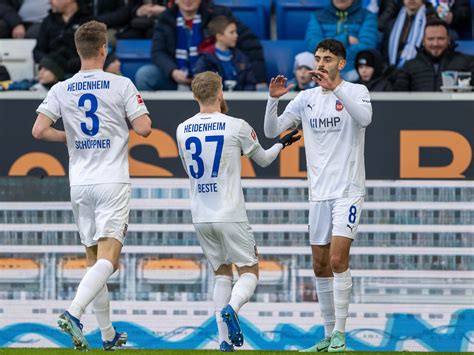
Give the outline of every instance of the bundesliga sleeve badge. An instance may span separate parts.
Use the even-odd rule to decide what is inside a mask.
[[[140,94],[137,94],[136,96],[138,104],[144,104],[144,100],[142,98]]]

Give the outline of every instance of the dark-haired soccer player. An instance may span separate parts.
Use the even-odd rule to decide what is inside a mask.
[[[309,214],[309,232],[317,290],[325,331],[325,338],[304,351],[329,352],[340,352],[346,350],[345,331],[352,281],[349,265],[349,253],[351,244],[356,235],[365,192],[364,141],[365,129],[372,121],[372,110],[369,92],[365,86],[346,82],[339,75],[346,63],[346,52],[342,43],[331,38],[320,42],[315,51],[315,68],[311,72],[318,87],[300,92],[288,105],[281,117],[277,115],[278,98],[289,92],[292,86],[286,87],[287,79],[281,75],[271,80],[269,88],[270,94],[266,110],[264,128],[266,137],[275,137],[286,129],[302,124],[305,142],[309,188],[310,209]]]

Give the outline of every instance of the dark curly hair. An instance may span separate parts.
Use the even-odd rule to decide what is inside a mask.
[[[327,50],[328,51],[335,55],[344,59],[346,59],[346,50],[344,46],[340,41],[333,39],[324,39],[318,44],[314,52],[315,52],[319,49]]]

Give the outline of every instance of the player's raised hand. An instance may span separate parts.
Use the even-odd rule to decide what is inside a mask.
[[[286,86],[286,83],[288,79],[284,76],[283,75],[279,75],[276,77],[271,79],[269,87],[269,92],[270,96],[274,98],[278,98],[284,95],[290,91],[294,86],[293,84]]]
[[[278,142],[282,144],[283,145],[283,149],[287,146],[288,146],[297,141],[301,138],[301,135],[295,135],[299,133],[300,132],[296,129],[294,130],[280,138]]]
[[[334,90],[337,86],[335,82],[330,78],[327,72],[325,72],[318,70],[312,70],[308,72],[310,73],[309,74],[313,76],[313,80],[321,87],[327,90]]]

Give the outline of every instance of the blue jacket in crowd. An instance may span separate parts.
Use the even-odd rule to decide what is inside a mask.
[[[236,85],[233,89],[233,91],[255,91],[256,83],[257,81],[249,60],[245,54],[236,48],[232,48],[232,62],[237,71]],[[193,71],[196,74],[207,71],[217,72],[224,79],[224,70],[220,62],[215,53],[215,49],[210,53],[205,53],[201,55],[196,64]]]
[[[356,56],[359,51],[371,48],[376,48],[378,40],[378,25],[376,15],[363,8],[359,0],[354,0],[353,4],[347,9],[343,11],[336,9],[332,2],[325,8],[315,12],[311,17],[307,29],[305,37],[307,51],[313,52],[320,41],[327,38],[336,39],[343,43],[347,52],[347,63],[345,68],[342,73],[346,73],[354,69],[354,61]],[[349,36],[358,37],[359,43],[351,45],[349,43]]]

